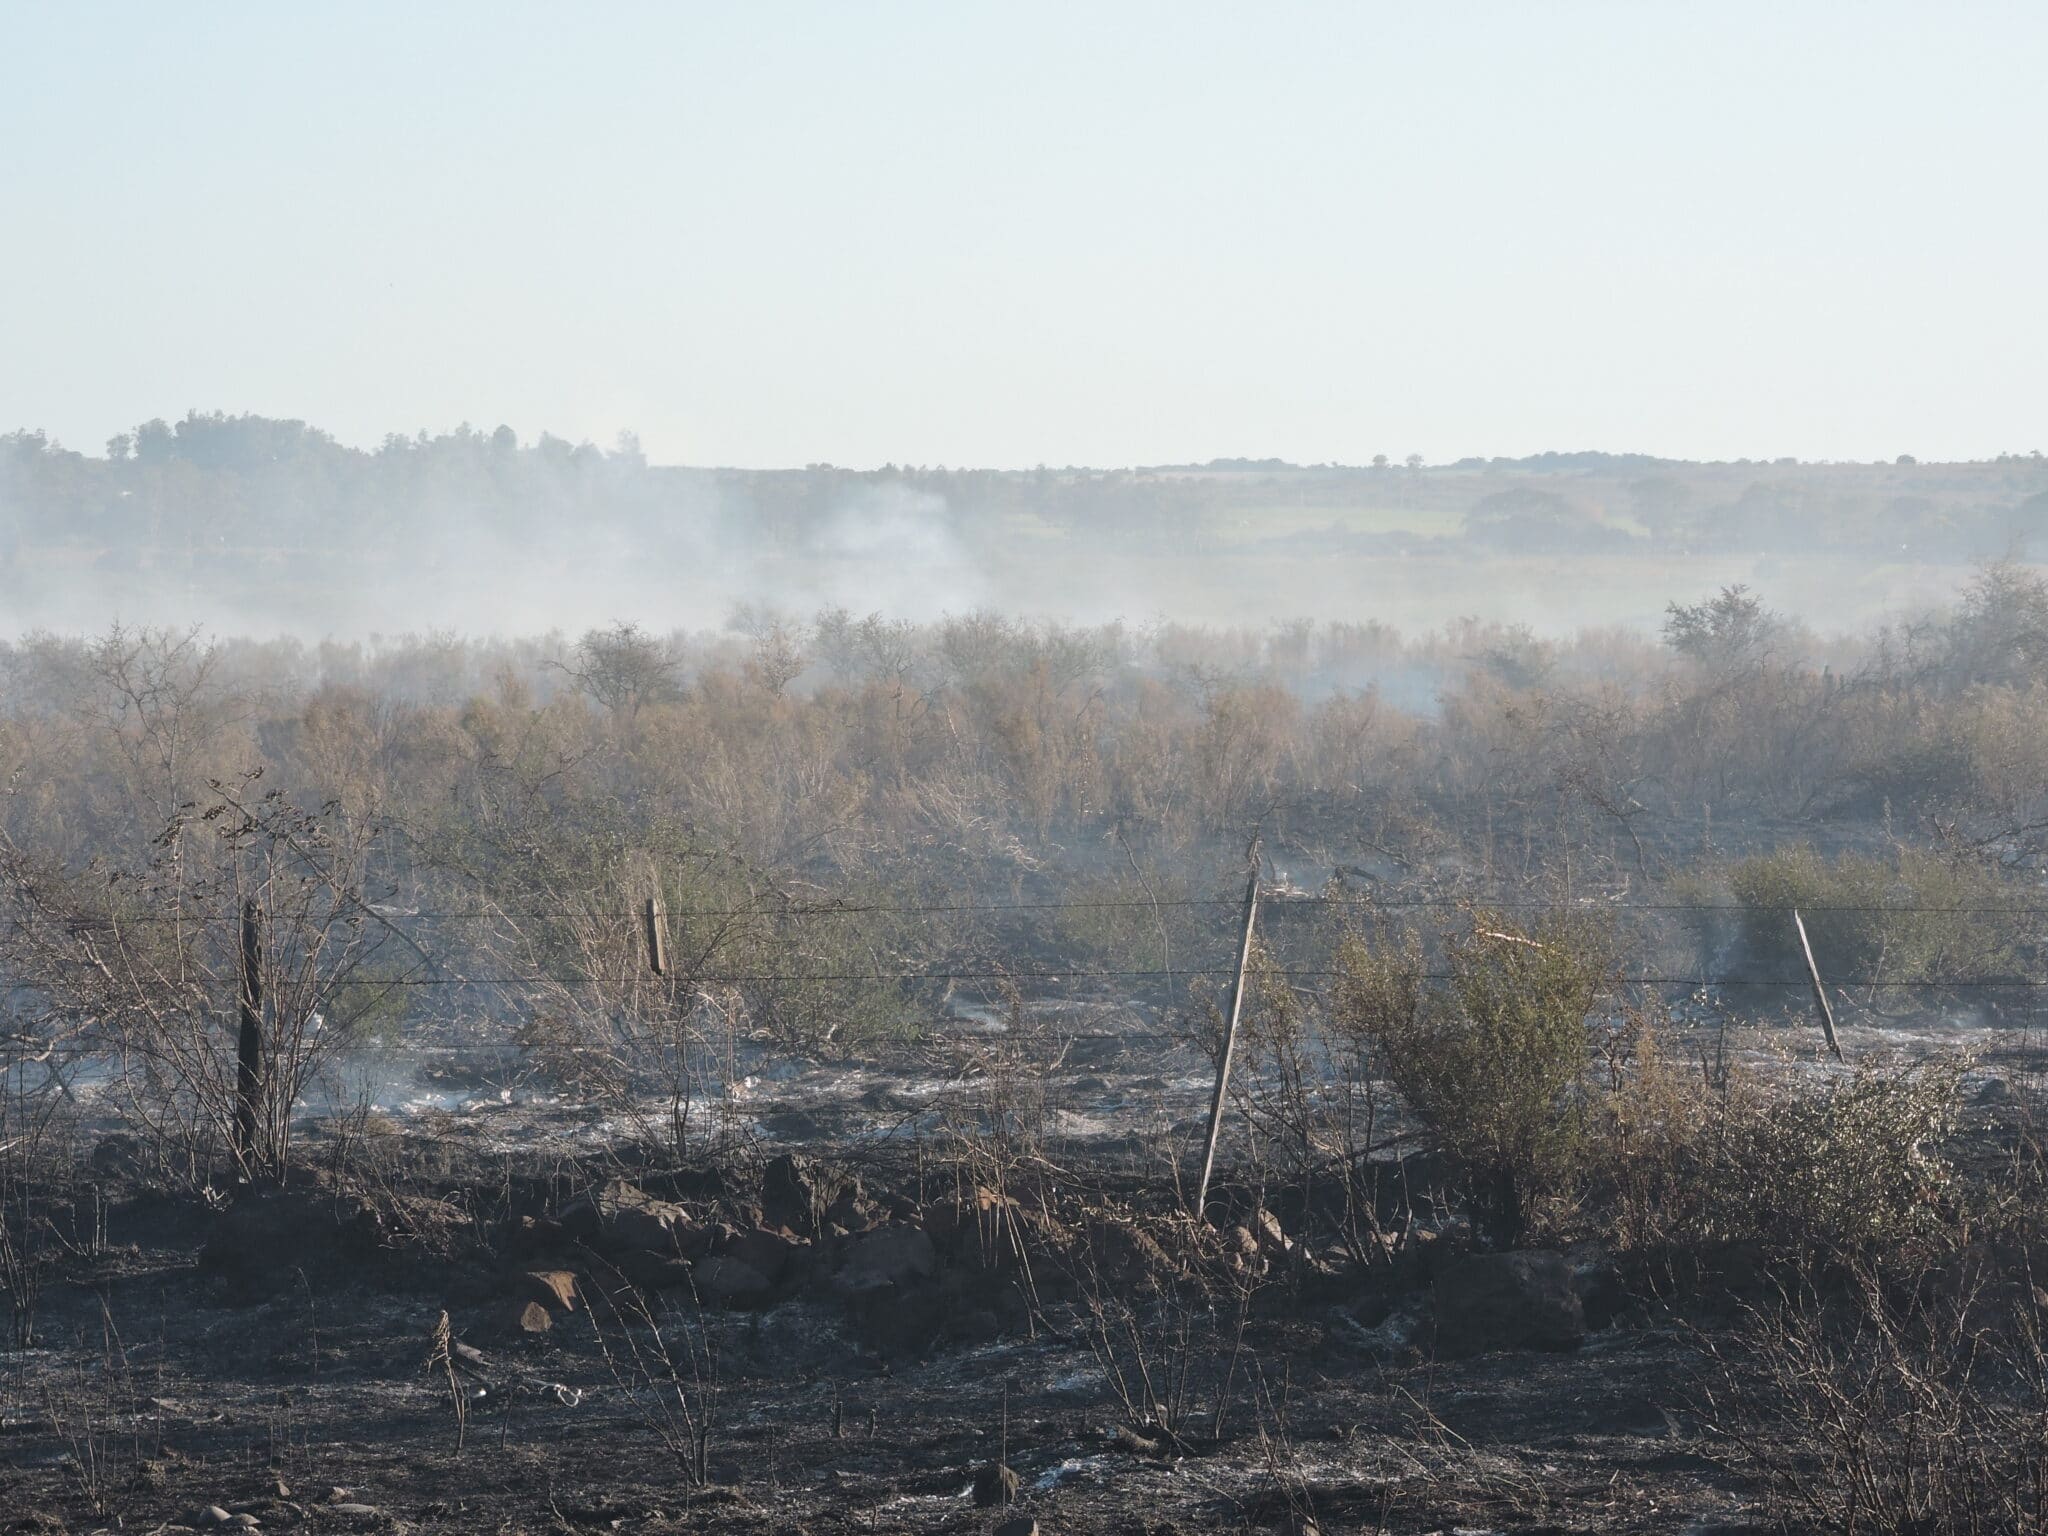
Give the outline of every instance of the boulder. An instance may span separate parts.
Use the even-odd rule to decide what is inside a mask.
[[[1463,1178],[1461,1166],[1449,1153],[1426,1149],[1384,1162],[1372,1162],[1364,1171],[1364,1181],[1370,1188],[1378,1219],[1383,1225],[1399,1226],[1412,1215],[1425,1218],[1443,1214],[1455,1205],[1455,1194]]]
[[[558,1219],[569,1236],[609,1251],[638,1251],[674,1254],[691,1225],[689,1214],[678,1204],[656,1198],[625,1179],[614,1179],[578,1195],[562,1207]]]
[[[1017,1241],[1018,1210],[1014,1201],[984,1186],[980,1186],[935,1201],[922,1212],[922,1222],[938,1247],[950,1257],[981,1268],[999,1267],[1013,1251]]]
[[[1257,1244],[1274,1257],[1289,1255],[1295,1245],[1286,1235],[1278,1216],[1262,1206],[1255,1212],[1251,1229]]]
[[[818,1236],[826,1221],[827,1212],[849,1195],[857,1203],[860,1193],[858,1181],[815,1160],[795,1153],[784,1153],[771,1160],[764,1171],[759,1195],[764,1224],[769,1227],[782,1227],[807,1236]]]
[[[785,1278],[801,1257],[807,1256],[812,1246],[808,1240],[796,1237],[788,1232],[758,1227],[742,1230],[728,1230],[714,1246],[715,1255],[736,1259],[750,1266],[773,1283]]]
[[[1572,1283],[1580,1301],[1586,1328],[1591,1332],[1609,1328],[1634,1303],[1625,1278],[1619,1267],[1610,1259],[1594,1257],[1583,1259],[1572,1266]]]
[[[772,1284],[766,1276],[745,1261],[732,1257],[714,1256],[697,1263],[692,1277],[698,1294],[703,1300],[733,1303],[744,1303],[760,1299],[772,1291]]]
[[[1013,1469],[1002,1463],[990,1463],[977,1470],[973,1479],[972,1494],[975,1504],[983,1508],[1002,1506],[1014,1502],[1021,1487],[1021,1479]]]
[[[1433,1292],[1437,1352],[1444,1357],[1460,1357],[1505,1350],[1569,1350],[1578,1346],[1585,1330],[1582,1308],[1565,1257],[1555,1252],[1528,1250],[1464,1255],[1447,1264],[1436,1277]]]
[[[508,1252],[523,1255],[551,1253],[568,1245],[571,1237],[560,1222],[551,1217],[527,1214],[519,1217],[505,1232],[505,1247]]]
[[[834,1282],[843,1292],[858,1293],[905,1285],[937,1274],[937,1257],[930,1237],[919,1227],[891,1223],[853,1237],[845,1244],[845,1256]]]
[[[1103,1278],[1122,1288],[1153,1287],[1167,1277],[1181,1272],[1182,1268],[1151,1233],[1130,1219],[1102,1211],[1090,1218],[1085,1234],[1086,1250],[1085,1261]]]

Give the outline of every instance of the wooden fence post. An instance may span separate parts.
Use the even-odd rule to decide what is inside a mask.
[[[253,1176],[258,1162],[259,1108],[263,1090],[265,1068],[262,1023],[262,947],[260,913],[254,897],[246,898],[241,911],[238,1062],[236,1098],[236,1148],[245,1176]]]
[[[1837,1061],[1844,1059],[1837,1035],[1835,1022],[1813,954],[1800,912],[1794,908],[1793,915],[1814,998],[1827,1045]]]
[[[643,910],[647,959],[651,972],[658,976],[666,974],[667,966],[665,936],[665,915],[660,897],[656,895],[647,899]]]
[[[1195,1205],[1195,1216],[1198,1221],[1205,1218],[1206,1198],[1215,1160],[1243,997],[1245,980],[1256,924],[1260,860],[1259,843],[1255,840],[1250,851],[1251,870],[1246,890],[1241,944],[1229,1002],[1224,1038],[1218,1065],[1207,1132],[1206,1144]]]

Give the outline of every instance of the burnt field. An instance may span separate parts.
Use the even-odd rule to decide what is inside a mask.
[[[1718,1085],[1718,1112],[1694,1130],[1742,1140],[1741,1162],[1698,1174],[1812,1181],[1883,1209],[1848,1211],[1795,1197],[1688,1219],[1683,1158],[1627,1140],[1636,1105],[1603,1095],[1578,1176],[1579,1209],[1550,1208],[1507,1248],[1485,1239],[1483,1191],[1374,1081],[1348,1100],[1329,1073],[1293,1091],[1253,1026],[1206,1221],[1187,1210],[1213,1063],[1196,1041],[1168,1041],[1130,1009],[1045,1007],[857,1061],[802,1067],[749,1051],[684,1148],[636,1147],[510,1053],[450,1047],[404,1079],[365,1063],[356,1106],[305,1118],[289,1171],[253,1187],[166,1180],[135,1135],[92,1124],[90,1088],[5,1157],[10,1211],[32,1214],[33,1338],[7,1357],[1,1494],[18,1530],[263,1528],[372,1531],[979,1531],[1025,1517],[1045,1531],[1769,1530],[1839,1513],[1843,1467],[1901,1487],[1987,1456],[1977,1497],[2023,1499],[2039,1454],[2035,1292],[2020,1288],[2041,1193],[2031,1137],[2042,1060],[2022,1028],[1984,1035],[1967,1074],[1928,1081],[1895,1064],[1863,1073],[1784,1062],[1763,1032],[1737,1030]],[[1828,1152],[1760,1134],[1751,1114],[1794,1112],[1832,1094]],[[1289,1158],[1292,1113],[1317,1149],[1347,1146],[1341,1114],[1387,1103],[1359,1156]],[[1626,1158],[1656,1160],[1673,1187],[1648,1194],[1608,1187]],[[1905,1418],[1831,1421],[1826,1386]],[[1940,1353],[1947,1328],[1975,1341],[1968,1368]],[[1939,1145],[1886,1146],[1940,1122]],[[1881,1234],[1885,1265],[1854,1250]]]

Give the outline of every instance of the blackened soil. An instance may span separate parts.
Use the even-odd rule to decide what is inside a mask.
[[[45,1282],[37,1348],[0,1356],[0,1529],[171,1532],[181,1527],[364,1532],[967,1532],[1022,1512],[1048,1534],[1302,1530],[1308,1517],[1323,1531],[1698,1531],[1741,1528],[1746,1492],[1716,1462],[1688,1406],[1695,1357],[1680,1331],[1639,1308],[1568,1353],[1507,1353],[1440,1362],[1360,1325],[1388,1311],[1341,1275],[1262,1281],[1238,1331],[1230,1308],[1124,1279],[1143,1342],[1094,1323],[1102,1293],[1013,1265],[959,1278],[942,1245],[940,1271],[847,1296],[827,1271],[821,1232],[816,1270],[735,1304],[692,1301],[688,1288],[621,1291],[611,1262],[517,1221],[511,1205],[561,1206],[559,1191],[535,1173],[452,1173],[407,1220],[375,1219],[323,1184],[281,1196],[275,1216],[231,1218],[197,1199],[128,1191],[109,1202],[105,1250],[67,1256]],[[519,1329],[530,1268],[573,1269],[587,1295],[537,1335]],[[1114,1383],[1190,1381],[1178,1447],[1149,1432]],[[1001,1460],[1018,1474],[1014,1510],[977,1504],[976,1477]],[[704,1477],[693,1477],[678,1385],[703,1431]],[[435,1364],[435,1328],[445,1310],[463,1357]],[[922,1215],[875,1196],[876,1220],[906,1227]],[[661,1338],[628,1322],[640,1305],[664,1324]],[[454,1212],[453,1232],[433,1229],[433,1211]],[[722,1173],[695,1187],[741,1186]],[[1217,1375],[1230,1384],[1219,1422]]]

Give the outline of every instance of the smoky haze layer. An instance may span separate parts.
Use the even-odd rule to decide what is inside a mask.
[[[1655,628],[1666,597],[1744,582],[1820,627],[1848,628],[1936,601],[1985,559],[2037,554],[2048,535],[2048,467],[2037,455],[1970,464],[1689,463],[1593,452],[1508,460],[1300,467],[1261,459],[1109,470],[839,469],[748,471],[651,466],[629,436],[608,451],[547,436],[523,445],[508,428],[391,438],[373,452],[353,449],[303,422],[200,414],[144,424],[89,457],[28,431],[0,437],[0,632],[96,630],[112,619],[315,640],[443,631],[506,635],[578,630],[629,617],[656,631],[717,629],[737,605],[802,614],[839,608],[919,623],[982,609],[1065,623],[1177,621],[1252,627],[1282,620],[1380,620],[1414,632],[1473,614],[1558,636],[1592,623]]]

